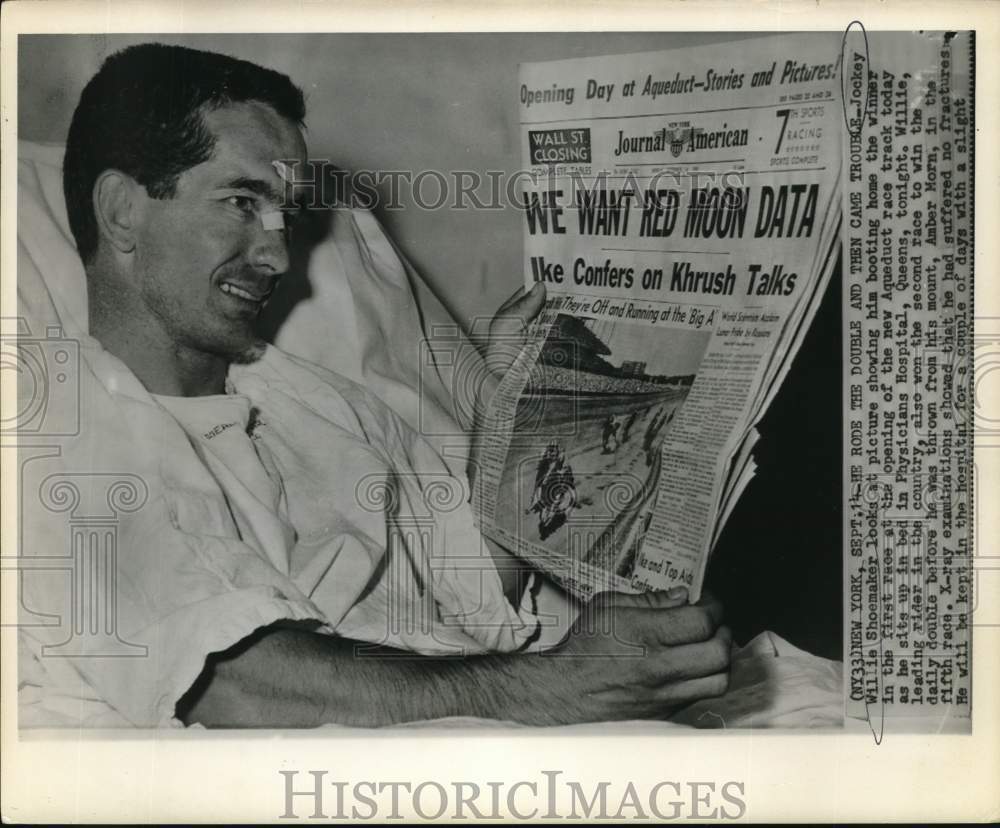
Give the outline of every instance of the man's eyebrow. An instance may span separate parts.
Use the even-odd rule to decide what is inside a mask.
[[[238,177],[222,183],[221,187],[225,189],[234,189],[245,190],[279,204],[285,202],[285,194],[280,190],[265,180],[247,177]]]

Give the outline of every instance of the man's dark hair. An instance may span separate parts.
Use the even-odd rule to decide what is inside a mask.
[[[233,103],[258,101],[271,106],[278,114],[301,127],[305,114],[304,94],[286,75],[236,58],[182,47],[151,43],[129,47],[107,58],[99,71],[84,88],[69,129],[63,171],[63,185],[70,227],[83,263],[88,263],[97,250],[98,230],[91,199],[97,177],[106,169],[119,169],[143,185],[152,198],[173,197],[180,173],[211,158],[216,140],[204,123],[202,113]]]

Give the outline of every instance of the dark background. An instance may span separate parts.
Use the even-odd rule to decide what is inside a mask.
[[[735,640],[742,644],[763,630],[772,630],[804,650],[830,658],[842,659],[842,618],[841,267],[839,258],[819,309],[779,393],[757,427],[762,436],[754,450],[758,472],[738,502],[719,539],[707,572],[706,588],[722,600]]]

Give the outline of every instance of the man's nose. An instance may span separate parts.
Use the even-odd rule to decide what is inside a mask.
[[[256,269],[275,275],[281,275],[288,269],[289,265],[288,235],[283,225],[280,229],[269,229],[262,224],[258,224],[253,236],[249,258],[252,266]]]

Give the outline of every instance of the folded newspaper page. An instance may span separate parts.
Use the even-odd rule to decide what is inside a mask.
[[[545,282],[549,298],[528,342],[491,403],[475,486],[484,533],[533,562],[580,598],[605,590],[634,591],[683,585],[697,598],[713,540],[753,473],[753,427],[777,389],[821,296],[839,250],[842,106],[840,37],[805,34],[708,47],[521,65],[519,94],[524,168],[531,173],[523,193],[526,283]]]

